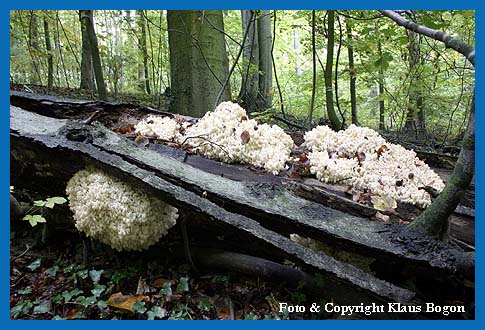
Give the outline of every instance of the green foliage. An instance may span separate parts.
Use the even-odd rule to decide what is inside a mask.
[[[34,271],[40,267],[41,263],[41,258],[39,257],[40,258],[36,258],[33,262],[28,265],[27,266],[28,269],[32,271]]]
[[[172,294],[171,282],[167,281],[168,282],[165,282],[159,292],[159,295],[162,296],[171,296]]]
[[[33,202],[33,206],[21,220],[29,221],[32,227],[36,226],[39,223],[46,223],[46,219],[42,215],[38,214],[33,214],[34,212],[38,212],[42,210],[42,208],[46,207],[52,209],[56,205],[60,205],[66,203],[68,200],[63,197],[51,197],[44,200],[37,200]]]
[[[335,56],[340,43],[340,54],[338,68],[338,95],[341,111],[346,123],[350,122],[349,60],[346,48],[351,44],[354,50],[358,120],[362,125],[379,128],[379,101],[385,101],[385,127],[394,130],[402,128],[410,100],[410,90],[417,89],[422,95],[427,131],[439,137],[453,137],[465,129],[467,114],[474,84],[474,70],[459,53],[444,47],[441,42],[418,36],[419,59],[415,68],[411,67],[409,50],[410,36],[406,30],[374,11],[336,11],[335,38]],[[10,14],[10,55],[11,81],[17,83],[33,83],[46,82],[47,71],[46,58],[52,55],[56,71],[54,85],[60,87],[78,87],[80,82],[81,33],[77,11],[32,11],[12,10]],[[311,11],[271,11],[271,20],[276,16],[276,29],[273,53],[285,111],[300,118],[307,118],[312,87]],[[94,10],[95,25],[108,89],[112,93],[127,93],[143,97],[145,93],[140,87],[144,83],[139,68],[144,59],[138,44],[142,33],[134,10]],[[170,70],[166,11],[145,10],[149,81],[155,99],[170,85]],[[415,10],[412,17],[417,23],[440,30],[473,46],[475,42],[475,13],[471,10]],[[325,118],[325,89],[323,81],[323,70],[326,52],[326,11],[317,10],[316,15],[316,52],[318,56],[314,118]],[[243,35],[240,10],[225,10],[224,15],[224,29],[230,68],[238,54]],[[243,59],[240,58],[230,79],[233,100],[237,99],[242,78],[245,73]],[[53,48],[50,53],[46,52],[41,23],[45,19],[51,27]],[[385,86],[384,95],[377,95],[377,84],[380,77],[379,70],[383,71]],[[273,107],[275,111],[280,109],[279,93],[273,81]],[[36,203],[36,207],[51,207],[58,203],[48,200]],[[258,119],[266,121],[271,119],[271,112],[258,114]],[[352,26],[352,40],[347,40],[347,26]],[[40,218],[28,217],[34,227]],[[382,47],[382,55],[378,50],[378,42]],[[34,31],[35,40],[30,41]],[[250,71],[259,70],[251,66]]]
[[[179,280],[176,291],[179,292],[188,292],[189,290],[189,281],[187,277],[181,277]]]

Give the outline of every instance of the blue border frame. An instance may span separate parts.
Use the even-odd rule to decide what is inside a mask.
[[[482,145],[484,133],[480,129],[485,119],[485,114],[480,110],[482,103],[481,63],[482,35],[482,26],[485,19],[481,0],[442,1],[402,0],[376,1],[351,0],[341,1],[336,0],[316,1],[307,0],[293,1],[258,0],[234,1],[187,0],[169,1],[165,0],[136,2],[121,0],[102,1],[84,0],[65,1],[47,0],[42,1],[28,0],[2,0],[0,4],[0,39],[2,44],[0,74],[4,78],[0,80],[2,103],[5,110],[1,112],[0,129],[0,150],[4,160],[0,164],[1,172],[0,199],[2,203],[3,217],[0,221],[0,248],[1,272],[0,295],[1,299],[0,316],[0,323],[7,328],[30,328],[35,327],[62,328],[66,326],[66,321],[55,322],[37,321],[10,321],[9,254],[9,231],[8,212],[9,208],[7,190],[10,169],[9,158],[9,119],[8,115],[9,93],[9,28],[9,11],[15,9],[184,9],[343,9],[430,9],[476,9],[476,47],[478,56],[476,70],[476,129],[477,133],[476,138],[476,168],[483,164],[484,159],[479,147]],[[403,321],[357,321],[334,323],[340,321],[297,321],[273,323],[252,323],[228,321],[197,321],[178,323],[177,327],[189,326],[219,328],[230,326],[235,328],[274,326],[291,329],[302,325],[314,327],[370,327],[375,328],[404,327],[450,327],[483,328],[482,323],[485,318],[483,304],[483,286],[481,277],[483,273],[482,239],[485,227],[482,221],[483,207],[481,203],[484,199],[481,187],[484,175],[479,171],[475,171],[477,192],[476,227],[477,272],[476,295],[476,321],[410,321],[414,323]],[[69,321],[68,327],[106,327],[111,325],[101,321]],[[166,321],[162,323],[143,323],[142,327],[174,326],[174,321]],[[129,328],[133,327],[132,321],[116,322],[115,327]]]

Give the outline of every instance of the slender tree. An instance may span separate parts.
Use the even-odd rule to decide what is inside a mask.
[[[147,94],[151,94],[149,74],[148,61],[147,43],[146,32],[146,23],[145,14],[143,10],[137,10],[138,25],[140,32],[140,36],[138,39],[139,49],[141,53],[142,63],[139,64],[139,74],[138,76],[140,84],[141,90],[145,91]]]
[[[87,17],[82,16],[84,11],[80,10],[79,13],[79,18],[81,25],[81,41],[82,45],[81,68],[81,74],[80,89],[88,90],[94,92],[95,88],[94,75],[92,58],[90,45],[87,31],[88,29],[87,25],[88,21]],[[61,51],[60,47],[59,49],[60,53]]]
[[[263,10],[258,20],[258,33],[259,55],[259,96],[262,100],[260,102],[265,109],[272,107],[272,78],[273,74],[272,69],[272,34],[271,30],[272,26],[270,10]]]
[[[41,75],[40,64],[37,59],[40,53],[39,38],[39,29],[38,18],[35,11],[31,9],[30,13],[29,28],[29,49],[31,50],[32,60],[32,65],[34,74],[31,77],[30,84],[38,84],[42,85],[42,80]]]
[[[352,124],[358,125],[357,107],[356,96],[356,75],[354,61],[354,52],[352,32],[352,27],[350,22],[347,18],[346,22],[347,40],[348,57],[349,69],[349,75],[350,77],[349,82],[349,86],[351,109],[351,120]]]
[[[258,107],[259,75],[258,69],[259,67],[259,44],[257,22],[257,15],[255,11],[249,10],[241,10],[242,31],[248,31],[244,40],[243,41],[243,57],[244,71],[242,79],[240,92],[237,100],[250,112],[257,111]]]
[[[381,64],[378,70],[378,83],[379,111],[379,130],[385,130],[385,111],[384,90],[384,85],[385,83],[384,70]],[[379,38],[378,43],[378,52],[381,59],[383,57],[381,40]]]
[[[443,238],[447,237],[448,219],[457,206],[469,185],[474,175],[475,159],[475,96],[473,94],[468,125],[464,137],[461,150],[453,172],[448,180],[444,189],[427,209],[419,215],[417,219],[411,223],[410,228],[421,228],[431,235]],[[464,42],[453,38],[442,31],[438,31],[410,21],[393,11],[388,10],[384,10],[380,13],[409,30],[442,42],[448,47],[453,49],[462,54],[469,60],[471,64],[475,65],[475,49]]]
[[[335,18],[335,11],[329,9],[327,17],[327,53],[325,70],[324,74],[326,97],[326,107],[329,120],[330,118],[331,125],[334,130],[339,130],[341,127],[341,123],[336,113],[334,105],[333,82],[333,68],[334,46]]]
[[[86,27],[92,59],[94,73],[98,94],[99,99],[107,99],[107,94],[106,87],[103,75],[103,71],[100,57],[98,43],[94,25],[93,10],[80,10],[81,20],[85,21],[84,23]]]
[[[170,105],[171,111],[199,117],[204,115],[208,111],[212,110],[219,91],[228,73],[228,60],[225,45],[224,34],[220,31],[224,31],[223,16],[222,11],[198,11],[192,10],[172,11],[168,10],[167,16],[171,72],[171,88],[174,98]],[[221,98],[222,101],[230,100],[230,88],[227,84]]]
[[[44,34],[47,57],[48,77],[48,82],[47,89],[50,90],[52,89],[54,80],[53,73],[54,68],[53,67],[53,60],[52,47],[50,37],[49,24],[46,18],[45,17],[43,21],[44,25]]]
[[[312,21],[311,19],[312,25],[312,90],[308,120],[307,129],[311,129],[312,125],[312,120],[314,108],[316,88],[316,74],[317,76],[316,67],[316,41],[315,39],[316,35],[315,31],[316,25],[315,21],[316,19],[315,14],[315,10],[312,10]]]

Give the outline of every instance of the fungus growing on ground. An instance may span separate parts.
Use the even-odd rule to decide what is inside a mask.
[[[76,228],[87,235],[106,244],[119,251],[126,250],[133,250],[138,251],[143,250],[158,242],[161,237],[166,234],[168,229],[174,226],[178,217],[177,209],[167,204],[135,187],[131,186],[108,174],[99,169],[89,167],[76,173],[69,181],[66,188],[70,207],[74,214]]]
[[[422,161],[416,157],[416,153],[401,146],[387,142],[375,131],[368,128],[351,125],[348,129],[336,132],[325,126],[319,126],[305,134],[305,142],[311,151],[308,156],[310,163],[310,171],[321,181],[332,183],[344,183],[361,190],[368,189],[377,195],[392,197],[396,200],[425,207],[431,203],[431,196],[422,188],[431,187],[439,191],[443,190],[444,184],[440,177]]]

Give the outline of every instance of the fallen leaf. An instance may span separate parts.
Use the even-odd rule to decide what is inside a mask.
[[[246,130],[242,132],[241,135],[242,142],[243,144],[247,144],[250,140],[250,135],[248,131]]]
[[[170,282],[168,283],[173,284],[176,282],[174,280],[162,278],[157,278],[151,283],[151,287],[152,286],[156,288],[162,288],[166,282]]]
[[[136,302],[140,301],[149,302],[150,298],[146,296],[142,295],[124,295],[120,292],[119,292],[110,296],[108,300],[108,306],[109,306],[122,310],[122,311],[131,312],[133,313],[134,311],[132,307]]]
[[[365,161],[366,157],[365,153],[363,152],[358,152],[357,155],[358,160],[359,164],[364,161]]]
[[[378,156],[378,158],[380,157],[382,153],[389,150],[389,148],[385,145],[383,145],[377,149],[376,152]]]
[[[240,122],[248,120],[247,116],[243,116],[240,118]]]
[[[142,135],[138,135],[135,139],[135,144],[139,147],[146,147],[149,143],[149,139],[146,137]]]
[[[378,221],[385,222],[389,222],[390,220],[390,216],[382,214],[383,213],[377,212],[376,214],[376,218]]]
[[[151,292],[155,290],[149,286],[144,279],[140,276],[139,279],[137,287],[136,294],[139,295]]]
[[[388,209],[394,209],[398,206],[396,200],[391,197],[385,196],[373,196],[371,197],[371,201],[372,203],[374,208],[380,211],[384,211]]]

